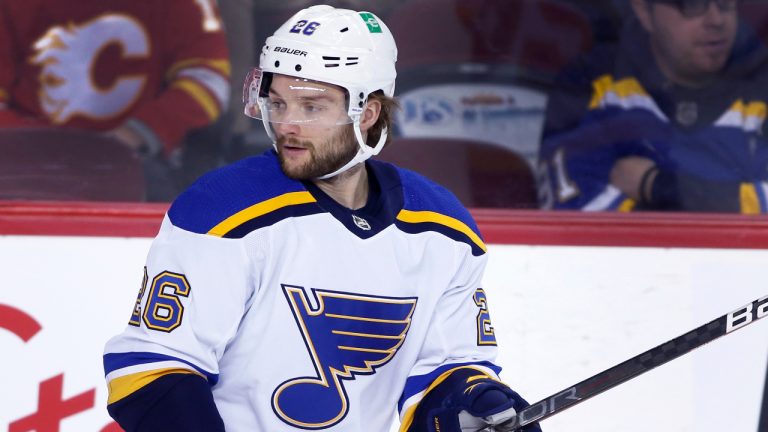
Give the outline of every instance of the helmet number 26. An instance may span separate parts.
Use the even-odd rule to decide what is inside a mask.
[[[309,22],[306,20],[299,20],[292,28],[290,31],[292,33],[302,33],[305,35],[312,35],[317,28],[321,24],[318,22]]]

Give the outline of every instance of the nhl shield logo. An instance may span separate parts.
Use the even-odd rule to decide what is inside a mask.
[[[353,220],[356,226],[361,229],[366,231],[371,230],[371,227],[369,223],[364,219],[355,215],[352,215]]]

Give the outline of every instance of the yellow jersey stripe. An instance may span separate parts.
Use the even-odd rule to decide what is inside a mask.
[[[765,119],[768,112],[768,107],[765,102],[759,101],[754,101],[747,104],[744,103],[743,100],[739,99],[731,106],[730,110],[738,112],[745,117],[756,117],[761,119]]]
[[[328,313],[324,315],[329,318],[338,318],[346,320],[351,320],[369,322],[385,323],[396,324],[405,324],[409,322],[409,319],[407,318],[403,320],[395,320],[372,318],[354,316],[335,314]]]
[[[379,339],[385,339],[398,340],[403,338],[403,335],[396,336],[380,335],[364,333],[352,332],[337,330],[332,330],[331,334],[336,334],[340,335],[361,337]]]
[[[447,379],[454,372],[461,369],[468,369],[477,370],[488,378],[493,378],[484,371],[472,366],[462,366],[450,369],[438,376],[438,378],[433,381],[424,392],[422,399],[428,395],[431,391]],[[403,416],[403,419],[398,432],[406,432],[413,422],[416,410],[419,404],[417,403],[408,408],[406,412]]]
[[[187,369],[177,368],[165,368],[131,374],[119,377],[112,380],[108,383],[109,396],[108,397],[108,405],[116,402],[126,397],[161,377],[171,374],[196,374],[202,376],[198,373]]]
[[[214,227],[209,230],[208,234],[215,236],[222,237],[235,228],[248,221],[285,207],[316,202],[315,198],[307,191],[287,193],[251,206],[227,218]]]
[[[480,379],[484,379],[491,378],[485,374],[480,374],[482,375],[475,375],[468,378],[467,378],[466,382],[469,383]]]
[[[649,96],[639,82],[634,78],[626,78],[618,81],[614,81],[612,76],[608,75],[602,75],[593,82],[593,96],[588,107],[591,109],[597,108],[605,97],[607,93],[611,92],[615,93],[618,97],[623,99],[635,95]]]
[[[179,61],[171,66],[166,74],[166,80],[172,80],[179,70],[190,67],[202,66],[212,68],[226,77],[231,76],[231,65],[228,59],[214,59],[195,58]]]
[[[393,349],[385,350],[379,349],[365,348],[346,346],[341,346],[341,345],[337,347],[341,350],[360,352],[372,353],[379,354],[391,354],[397,351]]]
[[[220,112],[220,107],[216,101],[208,92],[204,87],[195,81],[183,78],[175,81],[172,85],[173,88],[178,88],[190,95],[203,109],[210,120],[215,120],[218,116]]]
[[[740,198],[741,214],[761,214],[760,203],[755,185],[751,183],[742,183],[740,187]]]
[[[620,212],[630,212],[635,208],[636,204],[637,204],[635,200],[628,198],[621,202],[617,209]]]
[[[409,223],[426,223],[426,222],[439,224],[460,232],[464,234],[468,237],[481,249],[486,253],[487,247],[476,233],[464,223],[457,219],[431,211],[412,211],[403,209],[398,214],[396,218],[401,221]]]

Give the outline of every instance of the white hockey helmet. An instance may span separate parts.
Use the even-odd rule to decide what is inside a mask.
[[[271,36],[267,39],[261,53],[259,67],[246,78],[243,97],[246,115],[261,119],[271,139],[276,143],[276,138],[266,101],[272,74],[280,74],[301,79],[333,84],[347,90],[347,114],[337,124],[352,123],[359,147],[357,155],[340,169],[319,178],[323,179],[334,176],[379,153],[385,144],[388,131],[384,128],[377,144],[373,147],[366,144],[360,130],[360,118],[369,94],[381,90],[385,95],[393,97],[395,88],[397,49],[393,36],[384,23],[372,13],[338,9],[325,5],[318,5],[301,10],[286,22]]]

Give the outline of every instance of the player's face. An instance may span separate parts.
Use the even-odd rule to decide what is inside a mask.
[[[301,180],[308,180],[322,176],[340,168],[355,156],[358,150],[358,146],[351,124],[332,124],[328,121],[294,122],[285,121],[271,123],[277,138],[276,145],[282,171],[290,178]],[[297,89],[295,78],[275,75],[270,87],[270,95],[277,101],[280,95],[292,94],[291,98],[282,99],[287,105],[294,104],[299,106],[285,106],[286,111],[295,110],[300,117],[307,109],[306,102],[311,101],[313,112],[318,104],[333,112],[342,112],[346,117],[346,96],[344,91],[334,86],[317,83],[312,83],[312,89],[303,94],[301,89]],[[317,99],[317,87],[324,89],[322,99]]]
[[[704,81],[719,73],[725,65],[731,52],[736,36],[738,18],[735,1],[727,1],[720,5],[718,1],[698,2],[707,5],[697,14],[693,14],[672,3],[653,1],[645,3],[644,11],[638,14],[646,30],[650,33],[652,45],[661,69],[673,80],[685,83],[696,83]]]
[[[351,125],[336,126],[335,131],[322,137],[298,136],[291,133],[278,133],[277,145],[278,155],[283,172],[290,178],[301,180],[310,180],[335,171],[340,168],[355,156],[358,150],[358,145]]]

